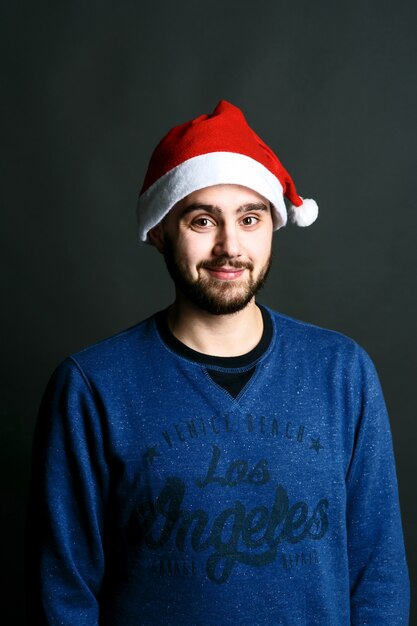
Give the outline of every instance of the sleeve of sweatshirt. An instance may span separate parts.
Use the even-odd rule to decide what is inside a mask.
[[[57,369],[50,380],[42,401],[34,439],[31,486],[26,527],[26,574],[28,623],[37,625],[92,626],[98,623],[98,596],[104,571],[103,528],[104,512],[108,487],[108,474],[104,450],[101,418],[90,385],[75,361],[71,358],[64,361]]]
[[[347,477],[347,523],[351,600],[351,624],[355,626],[364,625],[408,625],[409,601],[409,581],[405,555],[392,441],[388,417],[379,381],[372,363],[366,354],[362,354],[355,376],[355,387],[359,405],[359,418],[356,428],[354,449]]]

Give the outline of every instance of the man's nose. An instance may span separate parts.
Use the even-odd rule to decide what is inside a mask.
[[[218,231],[213,251],[216,256],[224,255],[230,257],[237,257],[241,255],[241,248],[238,231],[236,225],[230,225],[224,224]]]

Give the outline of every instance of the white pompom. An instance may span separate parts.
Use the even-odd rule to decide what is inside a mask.
[[[292,204],[289,208],[289,212],[291,221],[297,225],[303,227],[311,225],[318,217],[318,206],[316,202],[312,199],[303,199],[303,203],[301,206],[297,207]]]

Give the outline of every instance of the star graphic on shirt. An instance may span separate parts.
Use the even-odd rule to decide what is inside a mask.
[[[161,454],[157,451],[157,447],[155,446],[150,447],[148,446],[146,451],[143,455],[143,459],[148,459],[151,464],[153,464],[155,457],[161,456],[159,455]]]
[[[325,447],[320,443],[320,439],[319,437],[317,438],[310,437],[311,442],[310,448],[315,450],[317,454],[319,453],[320,449],[322,449]]]

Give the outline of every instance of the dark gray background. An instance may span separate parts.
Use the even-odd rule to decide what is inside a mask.
[[[1,193],[2,216],[3,312],[1,433],[2,471],[2,571],[6,578],[1,620],[9,625],[22,623],[22,531],[29,472],[30,446],[38,402],[53,367],[69,353],[135,323],[168,303],[173,293],[157,251],[136,243],[134,207],[150,153],[157,141],[171,126],[212,109],[222,97],[242,107],[250,124],[278,154],[295,179],[300,194],[317,199],[321,210],[319,221],[309,229],[289,227],[275,235],[275,267],[260,300],[288,314],[352,335],[371,355],[379,371],[391,417],[410,570],[416,573],[416,457],[415,384],[416,370],[416,113],[417,5],[413,0],[344,2],[322,0],[137,2],[50,1],[44,2],[2,2],[1,36],[4,94],[1,102],[3,163]]]

